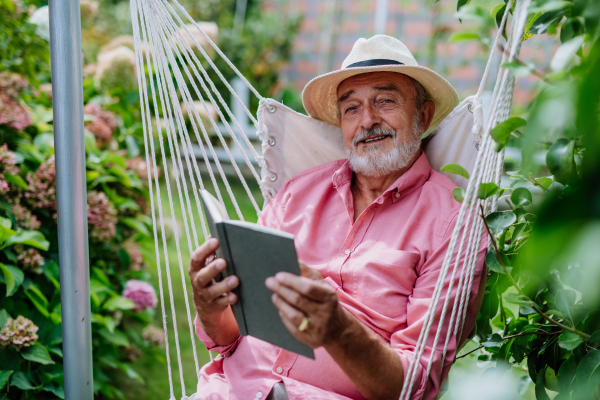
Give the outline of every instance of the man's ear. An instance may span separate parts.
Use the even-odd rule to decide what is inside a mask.
[[[435,113],[435,105],[433,101],[428,100],[423,103],[421,108],[419,116],[422,128],[423,128],[423,132],[426,132],[430,125],[432,120]]]

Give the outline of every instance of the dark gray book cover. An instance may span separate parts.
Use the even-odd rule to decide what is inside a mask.
[[[232,291],[238,296],[238,300],[232,307],[241,335],[249,335],[298,354],[314,359],[313,349],[294,338],[281,321],[277,309],[271,301],[272,291],[265,286],[265,280],[279,272],[288,272],[298,275],[300,274],[293,235],[288,233],[252,223],[241,221],[227,220],[223,206],[207,191],[201,189],[201,197],[204,211],[211,235],[220,241],[220,247],[217,251],[217,257],[225,259],[227,266],[222,278],[231,275],[236,275],[240,281],[239,287]]]

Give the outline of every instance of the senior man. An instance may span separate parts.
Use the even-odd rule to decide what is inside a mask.
[[[423,133],[446,116],[458,102],[456,92],[440,75],[417,64],[407,48],[399,40],[379,34],[366,40],[358,40],[340,70],[314,78],[302,93],[305,107],[312,117],[341,127],[347,158],[306,170],[289,180],[265,209],[258,222],[294,234],[302,277],[282,272],[264,282],[274,292],[272,299],[285,326],[299,340],[315,349],[316,360],[308,359],[249,336],[241,337],[230,306],[238,299],[230,291],[240,283],[234,275],[219,283],[213,283],[213,278],[225,268],[225,260],[210,260],[219,243],[211,238],[194,253],[190,269],[197,314],[197,334],[208,348],[223,355],[202,368],[197,393],[203,399],[398,399],[434,290],[460,207],[452,196],[453,182],[432,169],[420,146]],[[463,339],[452,337],[442,366],[444,340],[434,349],[432,334],[420,363],[411,398],[434,399]],[[482,272],[485,246],[482,242],[463,332],[470,332],[477,313],[477,290]],[[433,363],[431,376],[426,380],[425,373],[430,357]],[[444,339],[447,327],[441,332]]]

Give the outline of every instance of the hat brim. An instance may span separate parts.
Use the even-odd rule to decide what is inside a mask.
[[[382,66],[375,66],[351,68],[331,72],[312,79],[305,87],[302,93],[302,100],[306,112],[313,118],[335,126],[340,126],[337,111],[337,90],[340,83],[346,79],[356,75],[375,72],[394,72],[404,74],[418,81],[426,91],[428,100],[434,101],[435,111],[429,130],[435,128],[459,103],[459,97],[454,89],[447,80],[435,72],[425,67],[404,65],[384,65]]]

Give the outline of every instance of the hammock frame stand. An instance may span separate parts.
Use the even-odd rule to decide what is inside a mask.
[[[80,4],[79,0],[49,0],[51,66],[53,90],[53,109],[57,208],[62,320],[64,382],[65,399],[93,400],[92,344],[87,210],[86,168],[85,161],[82,62]]]

